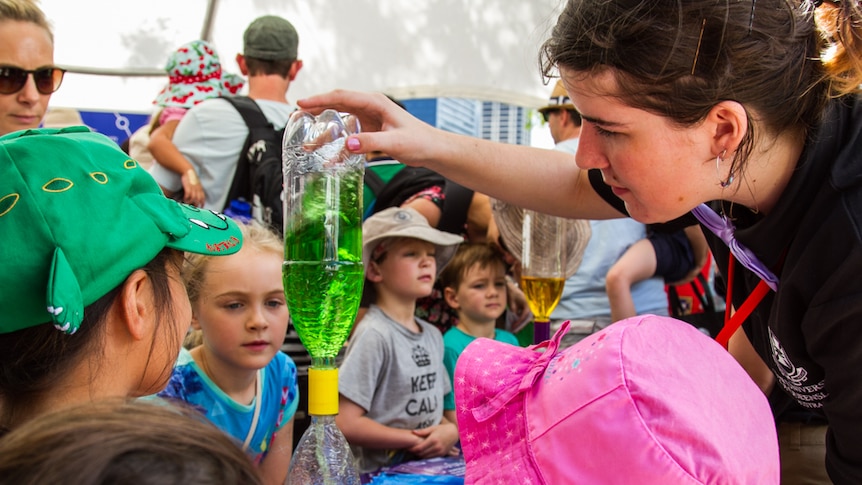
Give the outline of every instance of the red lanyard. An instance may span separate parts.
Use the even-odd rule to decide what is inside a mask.
[[[728,347],[728,342],[731,337],[762,300],[770,290],[769,286],[762,280],[759,283],[736,312],[731,315],[732,299],[732,289],[734,277],[734,269],[735,259],[732,252],[729,257],[729,261],[727,273],[727,291],[726,298],[725,323],[722,329],[716,337],[716,341],[726,348]]]

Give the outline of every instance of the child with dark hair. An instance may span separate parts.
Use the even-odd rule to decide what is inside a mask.
[[[165,406],[153,403],[112,399],[78,406],[38,417],[4,437],[0,442],[0,485],[26,485],[72,483],[79,485],[111,485],[116,484],[139,485],[253,485],[262,483],[254,466],[233,440],[190,408]]]
[[[242,237],[237,225],[221,214],[181,204],[166,198],[151,176],[109,139],[84,127],[19,131],[0,138],[0,253],[3,269],[0,274],[0,369],[0,428],[13,429],[41,414],[110,397],[135,397],[155,393],[165,387],[191,318],[189,302],[179,277],[184,252],[226,256],[240,250]]]
[[[453,258],[440,274],[440,282],[444,292],[445,301],[458,315],[458,322],[444,334],[444,361],[450,380],[454,381],[456,363],[463,350],[476,338],[487,338],[514,345],[519,345],[517,337],[509,331],[496,328],[497,319],[506,312],[507,294],[506,265],[501,252],[495,247],[487,243],[470,243],[461,245]],[[448,393],[444,400],[444,409],[449,419],[456,421],[454,393]]]

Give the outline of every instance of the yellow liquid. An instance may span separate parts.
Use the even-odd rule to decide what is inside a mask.
[[[550,316],[553,311],[561,299],[565,281],[563,278],[550,278],[522,277],[522,287],[531,310],[534,315],[535,321],[540,322],[545,322],[550,321]]]

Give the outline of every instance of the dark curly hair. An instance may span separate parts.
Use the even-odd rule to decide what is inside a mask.
[[[751,152],[755,135],[751,117],[756,114],[759,128],[772,135],[790,128],[809,128],[818,124],[830,96],[840,96],[857,91],[862,79],[862,55],[857,51],[862,41],[862,16],[857,2],[824,3],[819,7],[809,0],[568,0],[549,38],[541,48],[539,60],[544,76],[550,76],[561,67],[583,76],[611,69],[619,86],[616,94],[625,104],[665,117],[682,126],[691,126],[703,121],[711,108],[720,101],[734,100],[746,107],[750,128],[733,161],[735,168],[741,168]]]

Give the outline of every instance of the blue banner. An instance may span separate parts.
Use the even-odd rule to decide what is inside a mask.
[[[84,123],[92,129],[107,136],[119,144],[126,140],[139,128],[147,123],[149,119],[149,114],[135,113],[104,112],[92,111],[80,111],[81,117]]]

